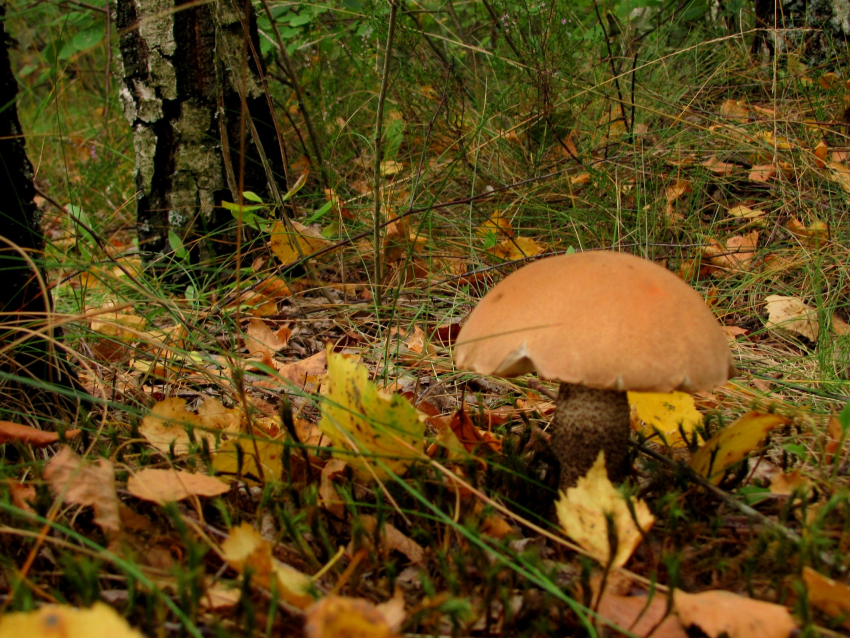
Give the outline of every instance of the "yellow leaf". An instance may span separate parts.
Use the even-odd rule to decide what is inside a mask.
[[[660,433],[665,441],[674,446],[685,446],[679,431],[680,426],[688,436],[693,432],[694,428],[702,423],[702,416],[697,410],[693,397],[689,394],[681,392],[663,393],[641,393],[629,392],[628,397],[632,415],[632,425],[635,430],[644,431],[647,436],[655,432]]]
[[[281,599],[301,609],[305,609],[314,603],[314,599],[310,592],[312,588],[312,581],[307,575],[272,557],[272,545],[247,523],[243,523],[238,527],[232,528],[227,539],[223,542],[221,548],[225,561],[234,569],[242,573],[247,568],[251,569],[252,581],[269,590],[274,582]]]
[[[308,611],[305,626],[305,635],[309,638],[399,638],[397,631],[399,623],[395,618],[399,614],[389,614],[387,604],[377,606],[365,599],[330,595],[320,601]],[[402,605],[401,620],[404,618]]]
[[[476,230],[476,234],[481,237],[485,237],[492,232],[498,237],[514,237],[514,232],[509,219],[505,218],[499,210],[495,210],[488,220],[482,223]]]
[[[803,568],[803,580],[806,585],[809,603],[833,617],[843,616],[842,626],[850,630],[850,587],[827,577],[808,567]]]
[[[613,486],[608,478],[604,458],[604,452],[600,451],[597,460],[585,476],[578,480],[576,486],[561,492],[561,498],[555,503],[559,521],[565,533],[584,549],[593,558],[603,565],[608,565],[610,558],[610,550],[606,515],[612,519],[617,539],[617,548],[611,566],[617,568],[625,564],[642,538],[642,534],[649,530],[655,520],[644,500],[637,500],[633,503],[637,524],[631,513],[625,497]]]
[[[727,210],[728,214],[733,217],[751,219],[755,219],[765,215],[765,211],[760,209],[753,209],[744,205],[737,205]]]
[[[233,480],[238,479],[250,484],[260,484],[274,480],[280,479],[283,473],[283,464],[282,460],[283,448],[283,441],[257,438],[253,441],[248,438],[233,438],[222,444],[212,456],[212,466],[223,480]],[[242,451],[242,467],[239,467],[239,447]],[[259,466],[263,471],[258,470],[257,458],[259,452]]]
[[[284,266],[295,262],[326,246],[330,243],[315,231],[293,220],[289,222],[292,226],[292,231],[288,230],[280,220],[274,224],[270,236],[270,248]]]
[[[101,602],[96,602],[90,609],[79,609],[64,605],[46,605],[35,611],[10,613],[0,616],[0,638],[20,638],[24,636],[35,638],[144,638],[142,633],[131,627],[124,618],[111,607]]]
[[[380,163],[380,171],[382,176],[387,177],[393,176],[403,171],[404,169],[404,164],[400,162],[392,160],[385,160]]]
[[[498,257],[507,260],[516,260],[534,256],[540,254],[545,250],[546,246],[537,242],[531,238],[520,237],[505,240],[487,251]]]
[[[789,422],[786,418],[779,415],[751,411],[742,416],[731,425],[712,437],[708,442],[697,450],[690,463],[692,469],[715,484],[719,484],[726,469],[741,460],[750,452],[756,449],[761,441],[772,428]]]
[[[216,399],[207,397],[199,409],[199,415],[186,410],[186,400],[174,397],[159,402],[154,406],[149,414],[145,416],[139,431],[154,447],[163,452],[168,452],[173,444],[175,454],[180,455],[187,454],[190,448],[190,437],[186,430],[193,430],[197,441],[206,438],[212,450],[215,446],[215,434],[210,431],[220,430],[226,432],[238,431],[241,420],[241,413],[237,408],[227,409]]]
[[[211,476],[169,469],[157,469],[145,468],[130,477],[128,481],[127,488],[130,493],[138,498],[160,504],[178,501],[193,496],[216,496],[226,493],[230,489],[228,485],[219,479]]]
[[[417,411],[400,395],[387,396],[379,391],[376,385],[368,380],[367,368],[327,349],[328,387],[326,399],[322,406],[319,428],[333,443],[335,456],[344,460],[351,466],[360,480],[389,477],[388,470],[398,475],[404,474],[414,459],[419,458],[423,443],[424,424],[419,421]]]

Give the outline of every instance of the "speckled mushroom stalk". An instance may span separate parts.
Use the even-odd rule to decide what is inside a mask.
[[[551,428],[551,446],[561,465],[561,488],[571,487],[591,468],[601,449],[605,452],[606,467],[611,481],[620,482],[628,473],[630,418],[627,391],[645,392],[700,391],[722,385],[735,372],[724,331],[700,295],[674,274],[650,261],[627,254],[601,251],[551,257],[529,264],[506,277],[481,300],[462,328],[455,347],[456,364],[481,374],[508,377],[537,372],[540,378],[561,383]]]
[[[599,390],[574,384],[562,383],[559,388],[555,412],[550,426],[552,451],[560,463],[560,489],[566,489],[575,485],[579,479],[587,473],[596,461],[600,449],[604,451],[607,472],[611,482],[620,482],[627,477],[629,466],[630,407],[627,398],[627,393],[614,390]]]

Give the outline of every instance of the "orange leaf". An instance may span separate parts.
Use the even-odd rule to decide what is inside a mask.
[[[7,421],[0,421],[0,444],[12,442],[19,442],[28,444],[34,447],[44,447],[55,443],[59,440],[59,436],[57,432],[49,432]],[[76,437],[80,432],[79,428],[65,431],[65,438],[70,439]]]

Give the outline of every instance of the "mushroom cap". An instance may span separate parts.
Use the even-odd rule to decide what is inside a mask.
[[[480,302],[461,329],[455,347],[456,364],[482,374],[508,377],[536,371],[541,378],[599,389],[652,392],[699,391],[722,385],[735,371],[724,331],[700,294],[674,274],[650,261],[620,252],[585,252],[548,258],[527,265],[502,280]]]

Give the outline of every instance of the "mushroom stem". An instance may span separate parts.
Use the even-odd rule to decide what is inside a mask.
[[[561,383],[552,424],[551,446],[560,463],[560,490],[575,486],[579,478],[585,475],[595,462],[600,449],[604,451],[608,476],[612,482],[622,482],[628,471],[630,424],[630,410],[626,392],[593,389],[578,385]]]

